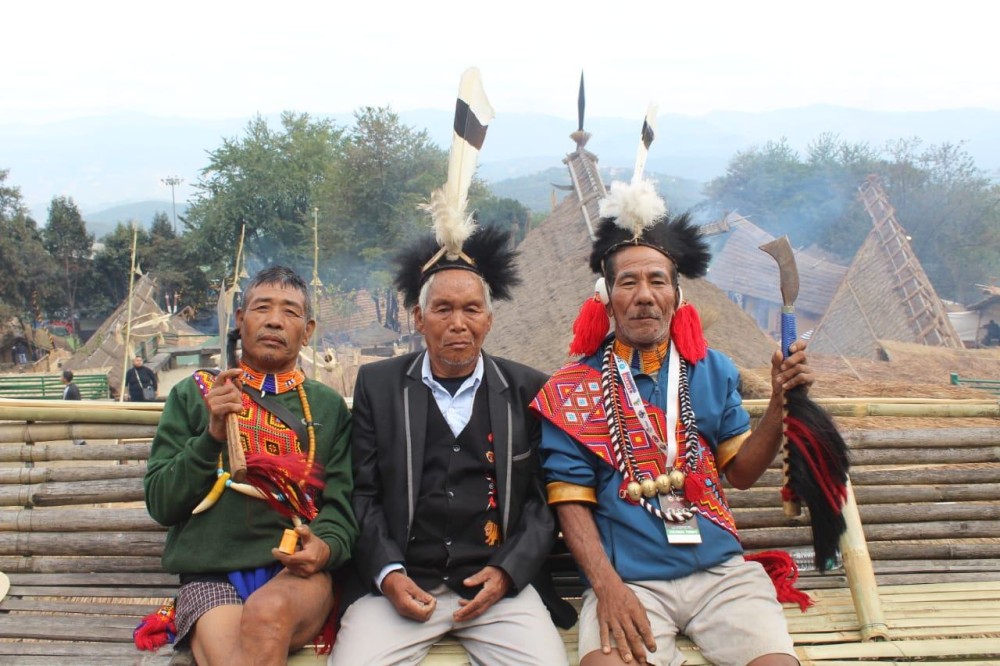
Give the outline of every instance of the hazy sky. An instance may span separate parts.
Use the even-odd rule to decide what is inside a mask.
[[[821,2],[716,2],[505,0],[494,2],[441,2],[436,0],[233,2],[176,0],[172,2],[57,2],[16,0],[0,10],[4,28],[0,48],[3,64],[0,123],[41,122],[78,116],[132,111],[197,118],[236,117],[287,110],[324,114],[389,104],[395,111],[453,107],[460,71],[473,64],[481,69],[486,91],[498,114],[531,111],[574,119],[579,73],[585,70],[589,116],[641,117],[649,101],[656,101],[661,113],[702,114],[712,110],[761,111],[820,103],[879,110],[925,110],[972,107],[1000,109],[996,25],[986,3],[957,0],[930,3],[861,1]]]

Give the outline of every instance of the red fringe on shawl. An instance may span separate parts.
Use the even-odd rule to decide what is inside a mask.
[[[169,600],[158,609],[143,618],[133,632],[133,640],[137,650],[154,651],[168,643],[172,643],[176,635],[175,616],[175,606],[173,600]]]
[[[605,307],[601,302],[597,294],[583,303],[573,326],[574,337],[570,344],[569,355],[582,355],[589,356],[597,351],[601,343],[608,334],[610,323]]]
[[[814,603],[808,594],[794,587],[799,575],[798,566],[787,552],[779,550],[772,550],[751,554],[745,554],[745,560],[759,562],[764,568],[774,585],[778,601],[784,603],[795,603],[799,605],[801,611],[805,612]]]
[[[340,601],[342,591],[340,586],[336,580],[333,584],[333,605],[329,614],[320,632],[314,640],[314,650],[317,655],[321,655],[330,654],[335,641],[338,628],[338,621]]]
[[[247,483],[262,491],[269,505],[280,514],[289,518],[299,516],[309,520],[313,519],[318,511],[312,497],[322,491],[324,484],[321,467],[314,464],[310,470],[306,458],[300,454],[277,456],[266,454],[248,453],[246,457],[247,463]]]
[[[677,347],[678,353],[687,361],[692,364],[697,363],[707,355],[707,343],[705,339],[699,314],[693,305],[686,303],[679,308],[674,314],[671,323],[671,340]]]

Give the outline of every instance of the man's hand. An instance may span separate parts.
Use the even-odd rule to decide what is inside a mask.
[[[464,580],[463,584],[468,587],[476,587],[482,585],[481,589],[472,600],[463,599],[459,601],[460,609],[453,614],[454,621],[459,622],[471,620],[481,615],[495,603],[504,597],[512,584],[510,577],[503,569],[493,566],[486,566],[478,572]]]
[[[619,580],[603,590],[597,597],[597,617],[599,625],[602,650],[604,654],[611,654],[611,638],[613,637],[622,660],[630,663],[634,657],[640,664],[646,664],[646,651],[655,652],[656,648],[655,639],[645,610],[635,593],[623,582]]]
[[[283,553],[276,548],[272,549],[272,555],[286,567],[290,573],[302,578],[307,578],[325,569],[330,557],[330,549],[327,543],[312,533],[308,526],[300,525],[294,529],[299,536],[300,544],[300,549],[291,554]]]
[[[400,615],[421,622],[426,622],[431,616],[436,606],[436,598],[425,591],[401,570],[395,570],[386,575],[382,582],[382,593],[393,605]]]
[[[239,413],[242,409],[242,402],[241,391],[238,379],[242,373],[241,368],[232,368],[219,373],[211,389],[206,396],[206,403],[210,413],[208,432],[215,439],[220,442],[227,442],[226,427],[226,419],[230,413]]]
[[[804,386],[807,391],[814,381],[814,377],[809,367],[806,363],[806,341],[796,340],[789,348],[789,358],[783,358],[780,350],[776,351],[772,358],[771,374],[772,378],[772,395],[781,396],[783,392],[799,386]]]

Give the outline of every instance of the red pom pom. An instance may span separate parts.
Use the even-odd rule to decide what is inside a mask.
[[[704,358],[707,353],[707,343],[704,336],[699,314],[692,304],[684,304],[674,313],[671,323],[671,339],[676,346],[679,354],[690,363],[696,363]]]
[[[133,632],[133,640],[135,645],[139,650],[154,651],[168,643],[172,643],[176,635],[176,629],[174,621],[175,613],[174,601],[170,600],[162,605],[158,610],[144,617],[140,623]]]
[[[794,587],[799,575],[798,566],[787,552],[778,550],[764,551],[754,554],[745,554],[744,558],[748,561],[756,561],[762,565],[774,585],[778,601],[782,603],[797,603],[803,613],[814,603],[808,594]]]
[[[604,305],[600,301],[596,294],[582,305],[573,326],[574,337],[570,345],[569,351],[570,355],[590,355],[596,352],[609,331],[610,322]]]

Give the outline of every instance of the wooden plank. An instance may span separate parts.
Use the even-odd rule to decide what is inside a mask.
[[[156,609],[154,605],[147,603],[97,603],[90,599],[85,602],[80,602],[41,600],[30,598],[7,598],[0,602],[0,610],[18,612],[30,612],[56,614],[119,615],[132,617],[140,619]]]
[[[862,521],[868,527],[878,524],[922,523],[928,521],[993,521],[1000,520],[1000,504],[993,502],[962,502],[960,503],[932,503],[902,506],[894,504],[873,505],[859,507]],[[808,524],[808,516],[788,517],[780,507],[771,509],[745,510],[734,510],[734,516],[739,530],[767,527],[790,527]]]
[[[161,555],[167,535],[163,532],[100,532],[87,533],[53,532],[26,534],[14,532],[0,532],[0,555],[114,555],[122,553],[133,555]]]
[[[33,484],[47,482],[64,482],[106,479],[139,478],[144,476],[146,469],[146,461],[137,461],[124,465],[116,463],[90,467],[38,467],[4,468],[0,469],[0,484]]]
[[[988,656],[1000,657],[1000,642],[995,638],[967,638],[956,640],[942,640],[932,639],[924,640],[882,641],[863,643],[854,643],[826,646],[795,646],[800,660],[821,660],[829,658],[848,658],[955,657],[966,655],[979,657]]]
[[[1000,495],[1000,483],[986,484],[954,484],[909,486],[895,485],[873,486],[854,486],[855,495],[862,511],[869,505],[898,503],[902,504],[936,502],[995,501]],[[747,490],[726,492],[732,510],[746,509],[773,508],[780,506],[780,490],[775,487],[755,487]]]
[[[143,478],[125,478],[67,482],[50,482],[18,486],[0,486],[0,506],[59,506],[119,502],[135,502],[144,500]]]
[[[9,595],[24,597],[38,596],[59,597],[95,597],[133,599],[144,599],[148,598],[165,599],[173,596],[176,591],[176,586],[149,587],[121,587],[99,586],[90,587],[86,586],[73,587],[61,586],[43,586],[39,585],[17,586],[12,585]]]
[[[992,462],[1000,462],[1000,446],[977,446],[956,448],[958,447],[940,448],[936,447],[916,448],[860,449],[850,450],[851,466],[901,464],[946,464]]]
[[[1000,428],[990,428],[986,427],[968,428],[955,427],[951,428],[872,430],[857,430],[843,433],[844,438],[850,449],[865,448],[910,447],[914,446],[927,447],[941,446],[952,447],[959,447],[979,445],[994,446],[1000,439]]]
[[[31,614],[0,614],[0,635],[43,640],[68,640],[131,643],[136,624],[135,619],[101,616],[78,617],[37,615]]]
[[[9,575],[12,584],[23,585],[64,586],[99,585],[110,585],[114,586],[129,585],[145,586],[152,585],[177,585],[179,580],[177,574],[161,573],[63,573],[47,574],[18,573]]]
[[[126,555],[81,557],[71,556],[21,556],[13,555],[11,556],[0,556],[0,571],[45,573],[58,572],[161,572],[160,556],[138,556]]]
[[[134,660],[143,654],[132,645],[117,643],[72,642],[62,641],[28,642],[7,642],[0,639],[0,655],[6,656],[42,656],[73,657],[77,656],[90,657],[97,656],[120,657],[130,657]],[[171,650],[162,650],[169,657]],[[11,662],[4,658],[3,663],[7,664]]]
[[[89,444],[85,446],[74,446],[68,442],[64,444],[44,444],[6,445],[0,446],[0,462],[28,462],[105,460],[109,461],[128,460],[148,460],[151,444],[145,443],[107,444]]]
[[[124,508],[117,507],[105,508],[60,508],[18,509],[0,510],[0,532],[13,531],[24,533],[54,531],[86,532],[103,530],[122,531],[166,531],[166,527],[161,526],[150,518],[145,508],[140,507]]]

